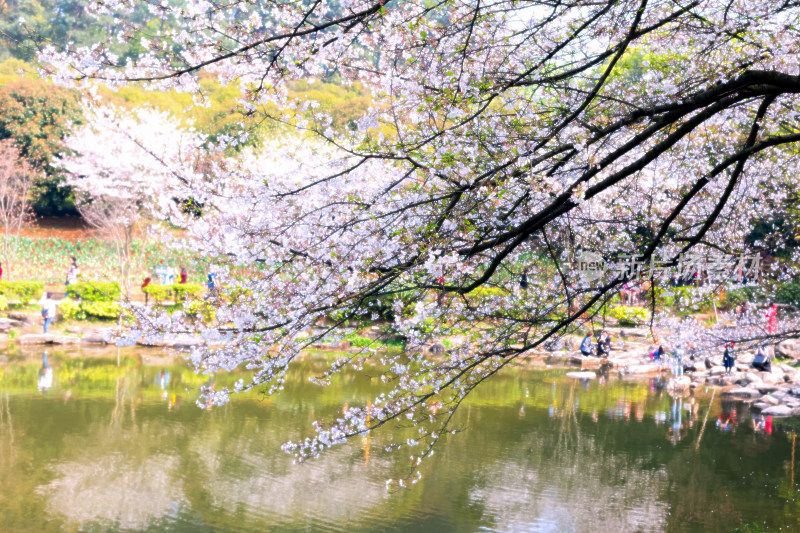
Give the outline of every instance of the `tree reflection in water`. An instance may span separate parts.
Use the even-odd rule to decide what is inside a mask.
[[[462,431],[446,438],[428,464],[422,481],[411,489],[388,494],[383,482],[406,472],[413,447],[388,454],[380,431],[332,451],[316,461],[297,466],[278,447],[284,440],[302,438],[312,420],[341,415],[343,405],[365,401],[378,385],[350,375],[324,390],[307,383],[308,372],[288,376],[296,395],[266,399],[254,394],[222,408],[201,410],[190,401],[178,410],[181,396],[192,400],[191,377],[179,366],[148,366],[139,358],[76,361],[55,353],[49,358],[58,379],[45,394],[37,391],[39,353],[3,366],[0,418],[0,530],[45,532],[69,530],[126,531],[303,531],[321,529],[337,531],[505,531],[727,531],[756,519],[774,527],[800,526],[790,436],[774,421],[772,436],[754,427],[745,405],[718,401],[701,390],[695,398],[671,399],[656,384],[626,383],[613,378],[584,384],[564,377],[563,371],[511,371],[492,380],[467,403],[456,424]],[[715,421],[736,409],[736,432],[718,429]]]

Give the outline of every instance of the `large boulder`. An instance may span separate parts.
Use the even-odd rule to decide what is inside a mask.
[[[46,334],[28,334],[20,336],[17,340],[17,343],[23,345],[50,344],[57,344],[61,345],[66,344],[78,344],[82,341],[80,337],[75,337],[62,335]]]
[[[800,343],[795,339],[789,339],[778,342],[774,347],[774,354],[777,359],[795,359],[800,358]]]
[[[720,383],[724,386],[728,386],[736,384],[740,380],[739,376],[735,375],[724,375],[720,377]]]
[[[710,370],[710,374],[713,376],[720,376],[726,373],[726,369],[722,366],[713,366]]]
[[[780,400],[772,395],[766,394],[760,398],[758,402],[765,403],[771,406],[778,405],[780,404]]]
[[[742,387],[726,391],[723,393],[727,396],[732,396],[738,398],[742,398],[746,399],[751,398],[757,398],[761,396],[761,393],[757,389],[753,388],[746,387]]]
[[[9,318],[19,322],[24,325],[31,325],[40,322],[41,316],[39,315],[33,315],[22,312],[9,312],[8,315]]]
[[[583,358],[581,366],[582,369],[599,369],[605,361],[604,359],[592,357],[586,357],[588,358]]]
[[[745,379],[747,383],[756,386],[763,383],[762,377],[753,372],[747,372],[745,375]]]
[[[577,355],[573,354],[568,357],[567,362],[572,365],[581,366],[583,365],[584,357],[581,355]]]
[[[776,405],[767,408],[762,411],[762,415],[770,415],[776,417],[788,417],[793,415],[794,409],[786,405]]]
[[[544,346],[547,351],[551,352],[563,350],[565,349],[565,344],[564,339],[560,338],[549,340],[544,343]]]
[[[13,327],[19,327],[23,323],[18,320],[7,318],[0,318],[0,331],[6,332]]]
[[[81,338],[76,336],[58,335],[53,335],[51,340],[52,344],[57,344],[61,345],[68,344],[81,344]]]

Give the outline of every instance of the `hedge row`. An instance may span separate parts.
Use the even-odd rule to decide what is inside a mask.
[[[151,284],[144,287],[143,292],[153,299],[156,303],[171,299],[178,301],[184,300],[188,297],[193,298],[197,298],[203,295],[206,289],[202,284],[183,284],[167,285]]]
[[[43,294],[44,286],[43,282],[22,280],[20,281],[0,281],[0,296],[5,297],[7,301],[16,301],[26,303],[32,300],[39,300]]]
[[[64,319],[71,320],[83,320],[90,317],[104,319],[117,319],[121,313],[121,308],[120,304],[110,301],[76,301],[68,298],[61,301],[57,306],[58,312]]]
[[[82,281],[77,283],[71,284],[67,287],[70,297],[74,299],[79,299],[88,302],[115,302],[119,300],[121,295],[121,288],[119,284],[115,282],[87,281]]]

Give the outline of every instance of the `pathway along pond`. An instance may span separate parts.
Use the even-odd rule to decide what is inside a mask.
[[[387,494],[385,480],[405,470],[409,449],[386,453],[386,434],[377,433],[331,450],[320,459],[298,466],[278,448],[284,440],[307,435],[312,420],[337,413],[345,403],[365,403],[378,388],[366,377],[348,374],[328,388],[308,384],[308,375],[323,364],[312,358],[290,376],[286,394],[268,399],[255,395],[237,398],[225,407],[206,410],[196,407],[192,391],[206,380],[158,351],[48,352],[53,384],[48,390],[37,390],[43,352],[0,352],[0,532],[131,532],[398,531],[406,532],[535,531],[570,532],[699,531],[800,531],[798,449],[792,421],[759,421],[743,403],[721,401],[704,390],[684,399],[670,399],[658,381],[626,382],[611,378],[582,382],[564,376],[565,371],[511,369],[480,388],[458,415],[461,432],[447,437],[423,467],[424,478],[410,489]]]

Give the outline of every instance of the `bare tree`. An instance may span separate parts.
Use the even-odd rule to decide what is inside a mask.
[[[17,236],[24,225],[32,219],[33,215],[28,202],[34,179],[34,172],[29,164],[20,157],[20,153],[11,140],[0,141],[0,223],[3,227],[3,262],[6,266],[6,272],[13,272],[12,266],[16,259],[16,241],[12,238]]]

